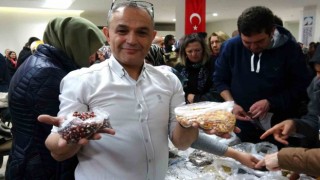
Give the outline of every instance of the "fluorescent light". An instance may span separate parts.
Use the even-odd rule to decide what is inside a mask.
[[[213,13],[212,16],[216,16],[214,17],[218,16],[218,13]]]
[[[46,0],[44,4],[41,6],[45,8],[56,9],[66,9],[70,7],[74,0]]]
[[[172,19],[173,22],[176,22],[176,19]]]

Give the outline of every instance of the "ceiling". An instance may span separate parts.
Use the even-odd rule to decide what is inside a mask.
[[[303,11],[303,7],[312,6],[316,6],[320,9],[320,0],[206,0],[206,16],[207,22],[211,22],[224,20],[231,19],[236,19],[241,13],[245,9],[251,6],[260,5],[266,6],[270,8],[275,14],[282,18],[283,21],[299,21]],[[175,16],[176,5],[178,6],[185,1],[183,0],[146,0],[154,4],[155,14],[155,21],[159,23],[172,23]],[[106,14],[107,10],[110,8],[112,0],[74,0],[73,4],[69,8],[69,10],[83,10],[87,14]],[[36,8],[41,8],[41,7],[45,0],[0,0],[0,7],[13,7]],[[213,17],[211,13],[216,13],[220,14],[216,17]]]

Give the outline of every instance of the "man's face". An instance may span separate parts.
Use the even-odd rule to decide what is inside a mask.
[[[8,49],[6,49],[5,52],[5,56],[8,57],[9,55],[10,50]]]
[[[174,38],[170,40],[169,41],[169,45],[174,45],[176,41]]]
[[[218,55],[220,50],[221,44],[221,43],[218,38],[217,36],[211,36],[210,40],[210,44],[212,51],[213,55]]]
[[[264,49],[268,48],[271,42],[272,35],[267,34],[263,32],[261,33],[253,34],[250,36],[245,36],[245,35],[241,33],[241,37],[243,45],[247,48],[252,52],[255,53],[259,53],[263,51]]]
[[[308,51],[308,53],[313,55],[315,51],[316,50],[314,45],[310,45]]]
[[[137,66],[141,67],[148,52],[150,48],[152,41],[156,35],[156,31],[154,31],[153,23],[151,18],[147,11],[141,9],[129,7],[120,7],[113,15],[110,19],[109,28],[104,30],[106,36],[111,48],[112,53],[119,62],[121,64],[125,67]]]

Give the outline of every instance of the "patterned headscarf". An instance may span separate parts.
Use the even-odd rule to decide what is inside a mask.
[[[89,67],[89,57],[93,54],[106,42],[106,38],[100,29],[95,25],[91,22],[83,18],[77,17],[68,17],[66,18],[55,18],[49,22],[44,33],[43,39],[44,43],[54,46],[56,48],[61,50],[66,53],[68,57],[72,59],[78,66],[83,67]]]

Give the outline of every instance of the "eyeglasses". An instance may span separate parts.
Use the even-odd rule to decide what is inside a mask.
[[[198,54],[202,53],[202,49],[194,49],[196,50],[192,50],[186,51],[187,56],[188,55],[192,55],[193,53]]]
[[[128,6],[140,7],[146,10],[151,16],[153,20],[154,17],[154,8],[152,3],[144,1],[135,1],[127,0],[123,1],[119,0],[113,0],[111,6],[109,13],[109,14],[113,11],[119,8],[119,7]]]

